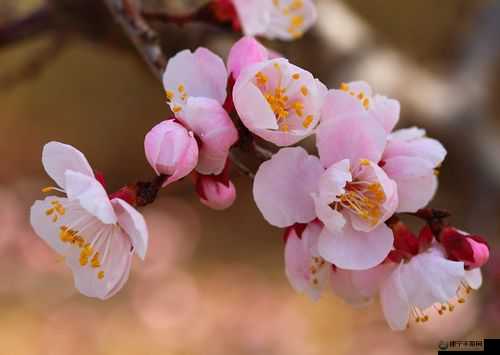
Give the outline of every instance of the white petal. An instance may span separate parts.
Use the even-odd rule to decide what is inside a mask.
[[[480,288],[482,284],[482,274],[480,268],[475,268],[477,269],[467,270],[465,272],[465,279],[469,286],[474,289],[476,290]]]
[[[117,222],[117,219],[107,194],[103,187],[96,179],[80,173],[68,170],[65,174],[65,178],[66,192],[70,201],[78,201],[81,207],[100,220],[105,224],[113,224]]]
[[[118,223],[126,233],[130,239],[135,251],[140,258],[144,260],[148,246],[148,231],[146,223],[143,216],[133,207],[125,201],[116,197],[111,202],[118,219]]]
[[[119,227],[108,226],[109,231],[105,231],[96,243],[94,249],[100,253],[101,266],[96,268],[92,267],[90,263],[82,266],[78,258],[66,258],[66,262],[73,271],[75,282],[75,287],[84,295],[101,299],[107,299],[116,293],[124,283],[128,277],[130,269],[132,253],[131,252],[132,246],[128,237],[123,233]],[[104,273],[102,278],[98,277],[100,272]]]
[[[61,188],[65,189],[65,177],[64,175],[65,171],[70,170],[77,172],[90,177],[94,177],[93,171],[84,155],[82,153],[72,146],[57,142],[50,142],[44,146],[42,154],[42,163],[47,173]]]
[[[408,302],[407,296],[402,286],[401,279],[401,266],[399,266],[388,278],[382,285],[380,295],[381,303],[384,315],[389,325],[392,330],[405,330],[407,325],[410,313],[410,306]]]
[[[30,217],[31,224],[36,234],[41,238],[52,248],[61,255],[65,256],[71,254],[74,247],[68,243],[63,243],[60,238],[61,226],[70,227],[76,229],[93,222],[93,220],[97,221],[94,216],[82,209],[78,209],[73,208],[69,211],[68,204],[70,203],[68,199],[53,196],[49,196],[42,201],[36,201],[31,208]],[[58,203],[63,208],[64,214],[60,214],[55,211],[53,203]],[[49,214],[47,212],[51,210],[54,211]]]

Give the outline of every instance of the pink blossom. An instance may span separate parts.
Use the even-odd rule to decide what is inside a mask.
[[[432,199],[437,189],[438,182],[436,171],[443,161],[446,155],[446,150],[437,140],[425,137],[425,131],[414,127],[412,128],[398,130],[390,134],[382,158],[381,165],[388,176],[396,182],[398,187],[399,205],[396,212],[414,212],[421,208],[425,207]]]
[[[278,1],[272,0],[233,0],[243,31],[246,35],[257,36],[263,36],[272,39],[292,40],[302,36],[304,32],[312,26],[316,22],[317,14],[315,6],[312,0],[282,0]]]
[[[164,184],[165,186],[186,176],[195,168],[198,162],[198,145],[192,133],[187,131],[184,127],[173,120],[167,120],[160,123],[151,129],[146,136],[144,144],[146,157],[149,163],[158,175],[163,174],[169,177]]]
[[[323,129],[323,134],[328,140],[331,136],[330,131],[335,129],[335,125],[329,126],[329,120],[338,121],[345,115],[359,115],[380,123],[388,134],[386,146],[380,161],[376,161],[382,167],[389,177],[397,183],[398,187],[399,204],[396,212],[414,212],[428,204],[434,195],[437,188],[437,181],[436,170],[443,161],[446,155],[446,149],[436,140],[425,137],[425,131],[414,127],[392,132],[399,119],[400,105],[398,101],[378,94],[373,94],[372,89],[366,82],[358,81],[340,85],[340,90],[331,90],[328,95],[324,110],[327,114],[322,115]],[[318,139],[320,143],[324,140],[320,135]],[[334,145],[327,145],[334,151]]]
[[[196,190],[200,198],[200,201],[205,205],[215,210],[224,210],[232,206],[236,198],[236,191],[235,186],[224,173],[216,176],[214,175],[198,175],[196,179]]]
[[[143,260],[147,251],[148,237],[147,227],[142,215],[126,202],[117,198],[110,200],[101,183],[96,179],[90,166],[83,154],[71,146],[56,142],[46,144],[43,150],[42,161],[46,171],[59,187],[50,187],[43,190],[44,192],[57,191],[64,193],[67,197],[50,196],[41,201],[36,201],[31,209],[31,223],[36,233],[51,247],[62,256],[72,271],[75,279],[75,286],[82,294],[102,299],[106,299],[117,293],[128,279],[133,254],[136,253]]]
[[[320,221],[313,221],[306,225],[293,226],[287,229],[285,233],[285,269],[287,277],[291,285],[297,292],[306,294],[312,299],[317,301],[320,297],[322,292],[329,288],[332,269],[332,265],[326,261],[319,255],[317,247],[318,239],[323,226]]]
[[[194,134],[199,141],[199,158],[196,171],[203,174],[219,174],[225,166],[231,146],[238,140],[238,133],[230,117],[223,107],[227,94],[226,90],[228,76],[223,60],[207,49],[199,48],[193,53],[187,50],[181,52],[169,60],[163,78],[163,82],[166,92],[168,102],[178,121]]]
[[[246,68],[237,79],[233,91],[233,99],[235,107],[243,124],[254,134],[279,146],[286,146],[294,144],[305,138],[313,133],[319,121],[321,108],[326,91],[325,86],[312,76],[309,72],[290,63],[285,58],[279,58],[256,63]]]

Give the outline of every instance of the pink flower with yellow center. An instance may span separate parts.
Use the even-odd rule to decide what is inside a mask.
[[[285,58],[278,58],[257,63],[247,67],[240,75],[236,81],[233,91],[233,101],[240,118],[245,126],[256,135],[279,146],[288,146],[296,143],[313,133],[319,121],[321,109],[326,91],[326,87],[305,70],[290,63]]]

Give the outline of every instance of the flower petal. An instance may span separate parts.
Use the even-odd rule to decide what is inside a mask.
[[[384,260],[391,250],[393,243],[393,235],[391,230],[383,223],[370,232],[362,232],[354,230],[349,221],[341,231],[333,233],[329,231],[325,228],[320,236],[319,243],[319,251],[321,256],[328,261],[340,268],[352,270],[365,270],[376,266]]]
[[[217,101],[222,105],[225,101],[227,93],[226,87],[228,75],[224,63],[220,57],[207,49],[202,47],[197,49],[194,53],[188,50],[181,51],[169,60],[165,71],[163,75],[163,82],[165,90],[171,94],[171,108],[177,106],[182,107],[185,105],[184,94],[188,97],[204,97],[213,99]]]
[[[135,253],[143,260],[144,260],[148,246],[148,231],[146,223],[143,216],[133,207],[125,201],[116,197],[111,202],[118,219],[118,223],[126,233],[130,239]]]
[[[415,157],[400,156],[386,160],[383,169],[391,179],[395,181],[397,185],[399,202],[396,212],[415,212],[419,209],[425,207],[432,199],[437,189],[438,180],[434,173],[434,169],[433,165],[430,161]]]
[[[72,170],[90,177],[94,177],[93,171],[84,155],[82,153],[72,146],[57,142],[49,142],[44,146],[42,154],[42,163],[47,173],[61,188],[65,189],[65,177],[64,175],[67,170]]]
[[[259,168],[254,181],[253,193],[256,204],[266,220],[271,224],[278,227],[287,227],[297,222],[308,223],[316,217],[313,200],[310,193],[316,192],[319,179],[324,171],[318,158],[308,154],[302,147],[282,149],[269,160],[263,163]]]
[[[392,330],[405,330],[407,325],[410,313],[410,305],[401,281],[401,266],[398,266],[394,271],[385,281],[381,286],[380,299],[384,315],[389,325]]]
[[[370,118],[367,113],[359,114],[345,114],[331,118],[325,117],[323,112],[321,121],[317,133],[317,145],[322,163],[326,167],[344,159],[349,159],[352,164],[358,163],[361,159],[366,159],[374,162],[378,162],[382,155],[386,142],[386,133],[382,126],[376,121]]]
[[[376,95],[373,99],[372,107],[370,107],[370,113],[384,128],[387,133],[390,133],[394,128],[399,120],[400,112],[400,105],[399,101],[385,97],[386,96]]]
[[[432,164],[434,168],[438,167],[443,161],[447,154],[446,150],[440,142],[434,139],[424,137],[426,131],[414,127],[413,128],[403,129],[394,132],[390,135],[383,155],[383,159],[386,160],[400,156],[416,157],[427,160]]]
[[[232,74],[234,79],[237,79],[242,71],[250,65],[261,62],[269,58],[269,52],[263,45],[254,38],[250,36],[245,36],[235,43],[231,49],[228,57],[227,64],[229,73]]]
[[[101,184],[95,179],[81,173],[69,170],[65,172],[65,186],[66,192],[70,201],[78,201],[81,207],[97,218],[105,224],[113,224],[117,222],[117,218],[114,212],[106,192]]]
[[[78,258],[66,258],[66,262],[73,271],[75,283],[75,287],[83,294],[89,297],[95,297],[103,300],[107,299],[113,295],[119,290],[118,285],[122,286],[128,277],[130,269],[132,253],[131,252],[132,246],[128,237],[123,233],[119,227],[113,226],[108,226],[109,230],[105,231],[96,243],[93,249],[99,252],[100,258],[100,267],[94,267],[89,263],[83,266]]]
[[[225,110],[217,101],[206,98],[189,98],[187,104],[186,109],[179,119],[194,132],[201,142],[199,149],[199,157],[196,169],[199,173],[207,175],[212,174],[216,175],[221,173],[226,163],[231,146],[238,140],[238,132],[231,119]]]
[[[476,290],[479,289],[482,284],[482,274],[480,268],[476,268],[474,269],[465,271],[465,279],[467,283],[471,288]]]

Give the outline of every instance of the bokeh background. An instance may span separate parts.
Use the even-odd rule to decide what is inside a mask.
[[[88,0],[85,7],[73,9],[72,18],[59,17],[60,31],[46,31],[27,40],[0,49],[0,339],[0,353],[10,355],[150,354],[215,355],[434,354],[440,341],[500,337],[500,265],[494,253],[484,272],[484,286],[451,314],[439,317],[435,314],[425,326],[413,324],[404,334],[389,331],[377,303],[362,309],[352,309],[331,294],[315,304],[292,291],[284,276],[281,231],[264,223],[251,197],[251,180],[235,171],[233,177],[239,193],[236,204],[225,212],[212,212],[199,203],[189,178],[163,191],[160,200],[143,210],[151,231],[149,254],[145,262],[135,262],[129,282],[117,296],[105,302],[85,298],[74,290],[69,270],[44,243],[35,236],[29,225],[29,206],[42,196],[40,188],[51,184],[40,163],[41,148],[47,141],[56,140],[74,145],[86,154],[93,167],[104,172],[111,190],[127,183],[152,176],[142,151],[144,134],[156,123],[169,116],[161,85],[129,46],[98,1]],[[402,100],[401,126],[419,125],[444,142],[450,153],[441,170],[441,189],[431,205],[452,210],[454,225],[486,236],[494,249],[498,241],[500,209],[500,60],[500,1],[464,0],[318,0],[320,21],[303,39],[290,43],[266,42],[268,46],[287,55],[295,63],[312,71],[331,88],[343,82],[363,78],[371,82],[376,91]],[[225,56],[237,36],[203,25],[159,26],[167,54],[204,45]],[[0,26],[35,9],[42,2],[33,0],[0,0]],[[171,0],[148,0],[145,5],[180,13],[192,10],[205,1]]]

